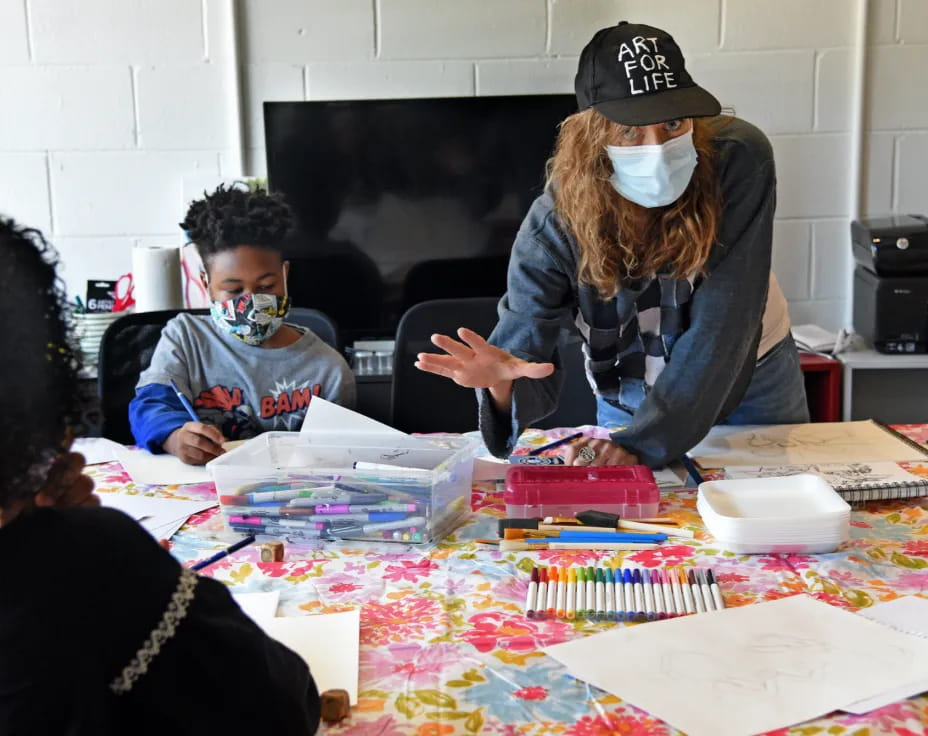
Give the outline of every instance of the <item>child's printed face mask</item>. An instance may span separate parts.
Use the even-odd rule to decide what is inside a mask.
[[[216,325],[223,331],[249,345],[259,346],[277,332],[282,325],[290,309],[290,301],[284,281],[284,296],[272,294],[246,292],[228,300],[211,302],[211,316]]]

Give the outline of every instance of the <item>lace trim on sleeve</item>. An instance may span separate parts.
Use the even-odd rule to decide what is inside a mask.
[[[193,599],[198,579],[197,575],[188,569],[182,569],[177,586],[161,619],[148,638],[136,653],[133,659],[109,685],[110,690],[116,694],[124,694],[130,691],[137,680],[147,671],[150,664],[160,651],[162,646],[174,636],[177,627],[187,614],[190,603]]]

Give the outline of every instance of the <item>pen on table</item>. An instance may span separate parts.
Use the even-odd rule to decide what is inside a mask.
[[[571,567],[568,571],[567,598],[566,603],[566,616],[568,620],[573,620],[576,616],[576,607],[577,601],[576,597],[577,585],[577,578],[575,569]]]
[[[696,613],[696,610],[693,593],[688,583],[685,571],[681,568],[676,571],[679,578],[686,613],[691,614]]]
[[[200,422],[200,420],[186,396],[182,393],[173,379],[169,379],[170,384],[177,396],[183,407],[192,421],[196,422]]]
[[[530,456],[536,456],[545,451],[556,448],[569,443],[584,436],[584,432],[578,432],[557,440],[532,450],[527,454]]]
[[[665,571],[665,575],[669,580],[673,598],[675,611],[678,616],[682,616],[686,614],[682,591],[679,580],[679,576],[675,568],[669,568]]]
[[[712,570],[710,568],[707,572],[707,577],[712,594],[716,609],[722,611],[725,607],[724,600],[721,594],[720,588],[718,584],[715,576]]]
[[[587,527],[600,528],[612,530],[620,529],[631,531],[640,531],[664,534],[668,536],[678,536],[690,538],[694,538],[694,532],[670,526],[664,526],[631,520],[623,520],[619,515],[595,510],[588,510],[576,513],[576,519]],[[546,525],[538,527],[547,529],[551,525]],[[577,529],[582,531],[585,527],[580,525]]]
[[[548,617],[552,618],[556,617],[558,590],[559,585],[558,568],[552,565],[548,570],[548,578],[547,599],[545,603],[546,612]]]
[[[632,551],[656,549],[661,545],[654,543],[601,542],[594,541],[572,542],[562,542],[555,540],[535,540],[531,543],[524,540],[504,540],[498,542],[499,550],[507,552],[546,550],[544,549],[559,550],[614,551]],[[489,540],[484,543],[497,544],[496,540]]]
[[[645,614],[648,620],[654,620],[656,617],[655,603],[652,584],[649,571],[646,569],[641,572],[643,592],[644,592]]]
[[[587,615],[590,620],[596,619],[596,599],[595,570],[591,565],[586,568],[585,578],[587,587],[586,594],[586,599]]]
[[[535,611],[539,574],[537,567],[533,567],[527,593],[525,608],[525,614],[527,618],[535,618]]]
[[[704,482],[704,479],[698,471],[694,462],[685,452],[680,458],[681,462],[696,485],[697,486]]]
[[[539,569],[539,576],[537,592],[536,618],[546,618],[547,584],[547,568],[543,567]]]
[[[255,536],[251,535],[242,539],[223,550],[200,562],[193,565],[190,569],[194,571],[198,571],[216,562],[255,541]]]
[[[644,601],[644,595],[641,571],[636,568],[632,573],[632,577],[634,593],[634,599],[635,605],[633,615],[633,619],[638,620],[644,619],[646,616]]]
[[[586,606],[585,568],[581,566],[577,569],[576,574],[575,610],[577,618],[584,618]]]
[[[605,577],[603,568],[597,567],[595,572],[596,574],[595,586],[596,596],[596,604],[595,608],[596,612],[596,617],[600,620],[606,620],[607,612],[605,598]]]
[[[711,611],[715,610],[715,606],[713,600],[709,584],[704,570],[698,570],[696,573],[696,577],[701,589],[703,600],[707,611]]]
[[[561,619],[565,618],[567,614],[567,599],[568,579],[567,568],[561,567],[558,572],[556,612],[557,617]]]
[[[672,585],[668,574],[666,570],[661,570],[661,578],[663,597],[668,617],[673,617],[683,612],[677,610],[675,604],[672,592]]]
[[[668,613],[665,606],[662,590],[661,574],[659,570],[656,570],[651,573],[651,581],[653,589],[655,608],[655,612],[658,619],[664,619],[668,617]]]
[[[630,568],[624,568],[623,573],[624,603],[625,620],[631,621],[635,620],[636,616],[634,582]]]
[[[566,542],[611,542],[616,543],[625,542],[658,543],[666,541],[667,536],[660,534],[637,534],[578,532],[574,533],[563,532],[558,535],[544,535],[544,536],[520,534],[518,530],[507,530],[504,539],[525,541],[529,543]]]
[[[624,587],[621,569],[617,568],[614,572],[614,577],[615,599],[616,605],[615,609],[617,622],[625,619],[625,604]]]
[[[703,600],[701,591],[693,569],[689,569],[687,575],[695,606],[696,612],[701,613],[706,612],[706,606]]]
[[[605,596],[606,602],[605,606],[606,610],[606,616],[607,620],[616,620],[615,589],[613,571],[611,567],[607,567],[604,574]]]

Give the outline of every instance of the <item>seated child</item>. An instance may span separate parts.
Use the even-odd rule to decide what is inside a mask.
[[[181,226],[198,249],[205,271],[200,275],[212,301],[210,316],[179,315],[166,324],[148,369],[141,374],[128,414],[136,443],[154,452],[170,452],[188,464],[203,464],[222,453],[223,441],[250,438],[268,430],[298,431],[313,395],[353,408],[355,400],[354,376],[343,358],[308,329],[284,322],[290,306],[287,294],[288,263],[282,260],[280,246],[292,223],[289,208],[280,198],[264,191],[222,186],[191,205]],[[192,422],[170,383],[171,379],[192,404],[200,420]]]
[[[0,310],[8,316],[0,341],[4,355],[0,453],[0,734],[92,736],[166,734],[285,734],[310,736],[319,725],[320,699],[307,666],[296,654],[270,638],[240,610],[224,585],[185,569],[131,518],[116,510],[99,508],[91,480],[82,474],[83,456],[69,452],[71,429],[79,420],[78,357],[64,325],[65,304],[54,272],[54,255],[40,235],[0,218]]]

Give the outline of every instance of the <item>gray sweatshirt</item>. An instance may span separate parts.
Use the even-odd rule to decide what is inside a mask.
[[[312,396],[319,396],[350,408],[354,408],[356,388],[353,373],[339,353],[303,326],[289,325],[303,334],[296,342],[286,347],[271,349],[249,345],[221,331],[208,316],[182,313],[168,322],[156,347],[150,366],[141,375],[129,411],[132,430],[138,444],[157,452],[169,434],[190,420],[169,384],[171,378],[191,402],[200,420],[218,427],[227,439],[245,439],[269,430],[298,431]]]
[[[624,284],[614,299],[602,301],[593,287],[577,282],[578,246],[555,212],[551,193],[545,192],[533,203],[517,235],[509,264],[508,289],[499,306],[500,320],[489,341],[524,360],[559,364],[556,345],[562,329],[576,326],[584,337],[587,371],[596,394],[634,415],[630,425],[611,437],[647,465],[659,467],[687,452],[739,405],[753,374],[769,282],[776,180],[772,151],[765,134],[745,121],[730,118],[714,135],[723,208],[717,242],[705,266],[706,277],[679,281],[663,275]],[[478,391],[481,431],[492,454],[507,456],[523,429],[554,411],[564,379],[559,370],[546,379],[519,379],[514,382],[511,417],[498,414],[486,389]]]

